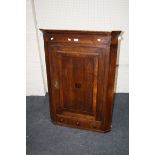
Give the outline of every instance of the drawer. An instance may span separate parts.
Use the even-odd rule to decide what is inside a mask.
[[[101,130],[101,122],[99,121],[90,120],[81,118],[76,118],[68,116],[65,116],[57,114],[56,119],[56,123],[64,125],[73,126],[71,127],[81,128],[95,130]]]
[[[65,43],[80,44],[84,44],[99,45],[106,44],[110,43],[111,38],[110,36],[92,35],[84,35],[80,34],[82,35],[74,34],[47,34],[46,37],[46,41],[55,43]]]

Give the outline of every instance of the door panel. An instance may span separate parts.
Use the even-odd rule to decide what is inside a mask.
[[[63,97],[64,109],[69,110],[75,112],[83,112],[91,114],[93,113],[93,82],[94,64],[94,60],[93,58],[89,58],[89,59],[77,57],[67,56],[62,56],[61,58],[61,62],[63,67],[62,72],[62,89]]]
[[[99,53],[97,49],[98,48],[93,48],[79,47],[78,49],[73,47],[68,48],[66,47],[52,47],[50,52],[56,53],[54,54],[50,54],[56,57],[55,58],[57,64],[57,68],[53,68],[54,66],[55,65],[51,66],[51,70],[55,70],[56,72],[52,74],[57,74],[57,76],[52,76],[55,77],[60,77],[57,79],[53,79],[53,81],[58,80],[60,100],[58,105],[56,105],[58,110],[59,114],[69,115],[70,114],[76,116],[75,114],[87,115],[92,116],[96,119],[96,110],[97,90],[97,86],[98,64],[98,59]],[[52,62],[54,58],[50,58]],[[91,117],[87,117],[91,119],[93,118]]]

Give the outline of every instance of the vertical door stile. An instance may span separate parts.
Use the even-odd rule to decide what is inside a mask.
[[[58,61],[59,75],[59,91],[60,95],[59,93],[60,97],[60,105],[61,107],[60,112],[62,113],[64,108],[63,101],[63,90],[62,81],[63,83],[62,76],[62,67],[61,54],[57,53],[56,53],[58,57]]]
[[[97,55],[94,59],[94,75],[93,88],[93,112],[96,119],[96,109],[97,95],[97,84],[98,70],[98,57]]]

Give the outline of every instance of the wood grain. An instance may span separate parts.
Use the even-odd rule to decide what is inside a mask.
[[[47,75],[49,95],[49,101],[51,118],[53,122],[62,125],[66,125],[72,127],[87,129],[94,131],[106,132],[111,130],[112,120],[113,97],[115,74],[118,41],[118,37],[121,31],[101,32],[103,31],[83,31],[71,30],[73,31],[65,30],[47,30],[41,29],[44,35],[45,58],[46,62]]]

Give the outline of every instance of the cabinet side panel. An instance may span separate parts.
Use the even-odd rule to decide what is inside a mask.
[[[109,76],[109,69],[110,65],[109,67],[110,61],[110,45],[107,45],[106,49],[105,47],[105,59],[104,66],[105,64],[104,69],[104,78],[103,85],[104,83],[103,88],[103,101],[102,105],[103,104],[102,108],[103,114],[102,112],[103,121],[102,125],[102,129],[105,131],[109,130],[109,128],[106,128],[106,125],[108,117],[109,117],[108,112],[108,105],[109,107],[107,100],[107,95],[106,97],[108,88],[108,82],[110,77]]]
[[[115,75],[116,67],[117,51],[118,42],[117,41],[117,37],[115,37],[115,42],[116,40],[115,44],[111,45],[110,48],[110,59],[109,66],[108,81],[108,87],[106,96],[106,100],[107,104],[106,113],[105,128],[111,128],[112,120],[113,104],[114,88]]]
[[[98,69],[98,75],[97,90],[97,99],[96,114],[96,120],[101,121],[105,120],[104,119],[103,115],[104,111],[103,112],[104,104],[104,86],[105,82],[104,78],[105,72],[105,57],[106,51],[105,53],[106,49],[105,48],[101,48],[99,51],[99,60],[98,64],[99,62]]]

